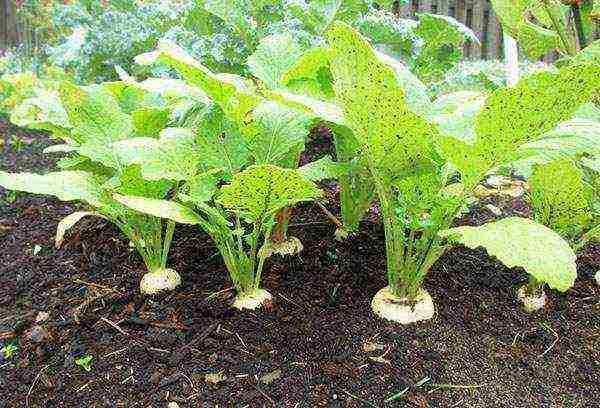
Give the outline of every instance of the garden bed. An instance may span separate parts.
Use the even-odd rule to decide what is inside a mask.
[[[145,266],[115,227],[105,221],[89,218],[72,230],[61,250],[53,249],[56,224],[76,207],[51,199],[18,194],[12,197],[0,189],[3,199],[0,209],[0,341],[16,337],[20,345],[12,359],[0,361],[0,407],[65,407],[165,407],[169,401],[184,406],[367,407],[371,406],[472,407],[597,406],[600,396],[600,290],[592,278],[600,257],[600,247],[587,249],[579,264],[579,280],[564,296],[550,290],[547,309],[533,314],[523,313],[514,293],[527,277],[517,269],[509,270],[480,251],[457,248],[446,253],[435,265],[424,284],[435,301],[436,314],[433,320],[404,327],[374,318],[369,304],[375,293],[385,285],[385,242],[376,209],[364,220],[360,234],[343,243],[333,240],[335,228],[312,203],[296,208],[291,231],[306,247],[300,257],[271,260],[265,268],[263,286],[273,294],[276,301],[262,312],[240,312],[231,308],[234,294],[224,266],[209,238],[198,228],[177,226],[169,264],[182,275],[183,285],[170,294],[142,298],[137,287]],[[53,142],[43,136],[2,125],[4,155],[0,168],[12,171],[48,169],[51,163],[40,151]],[[519,199],[493,202],[507,214],[525,215],[528,210]],[[494,215],[482,206],[459,223],[480,224]],[[94,356],[89,373],[76,363],[81,356]],[[336,209],[335,188],[329,188],[329,209]],[[320,138],[313,151],[327,151]]]

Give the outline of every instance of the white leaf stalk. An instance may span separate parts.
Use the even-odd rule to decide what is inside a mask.
[[[505,60],[508,77],[508,86],[512,87],[516,86],[520,79],[519,64],[518,46],[516,40],[512,37],[505,34],[504,36],[504,40]]]
[[[433,317],[435,310],[432,298],[427,291],[421,288],[414,301],[409,302],[407,298],[398,298],[392,293],[389,287],[385,287],[378,292],[373,299],[372,304],[372,308],[375,314],[380,317],[391,321],[403,324],[408,324],[431,319]]]

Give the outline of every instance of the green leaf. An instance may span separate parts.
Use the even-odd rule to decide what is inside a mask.
[[[10,118],[11,122],[20,127],[35,129],[46,130],[55,133],[57,137],[65,137],[71,127],[66,113],[56,92],[41,89],[36,92],[36,96],[31,98],[26,99],[15,107],[11,114]]]
[[[299,173],[304,179],[315,182],[327,179],[336,179],[341,176],[346,175],[356,166],[349,163],[339,163],[332,160],[330,156],[326,156],[298,168]]]
[[[583,154],[588,154],[593,156],[600,155],[600,122],[591,120],[581,119],[574,119],[562,123],[539,139],[521,146],[520,150],[542,156],[547,161],[568,157],[574,158]]]
[[[235,174],[231,183],[221,188],[221,192],[216,201],[228,209],[239,213],[251,222],[261,223],[282,209],[303,201],[309,201],[321,196],[322,192],[311,182],[304,179],[297,170],[284,169],[270,165],[263,165],[259,166],[252,166],[242,172]]]
[[[315,117],[327,122],[336,123],[334,124],[345,126],[346,123],[344,118],[343,109],[339,106],[333,103],[323,101],[307,96],[282,91],[267,92],[269,98],[293,108],[303,111]]]
[[[228,178],[245,166],[250,161],[250,156],[249,149],[237,126],[225,116],[222,110],[217,105],[212,105],[203,115],[199,124],[196,139],[200,161],[206,170],[215,169],[220,169],[224,170]]]
[[[600,106],[598,106],[592,102],[590,102],[581,106],[575,113],[574,116],[575,119],[585,119],[600,122]]]
[[[133,196],[125,196],[116,194],[112,197],[120,203],[138,212],[160,218],[168,219],[179,223],[196,225],[201,222],[200,216],[190,209],[180,204],[171,201]]]
[[[554,31],[549,30],[533,23],[527,19],[527,14],[530,10],[532,0],[491,0],[494,10],[500,21],[504,30],[518,41],[529,58],[533,59],[537,59],[553,50],[561,47],[559,35]]]
[[[329,67],[329,50],[324,47],[314,47],[303,53],[283,75],[280,82],[291,92],[301,94],[306,94],[312,97],[325,99],[329,99],[333,97],[333,81]]]
[[[577,274],[575,262],[576,258],[575,254],[564,239],[547,227],[528,219],[516,217],[511,217],[477,227],[459,227],[443,231],[440,235],[444,237],[457,236],[460,243],[471,248],[484,247],[490,255],[497,258],[508,267],[521,267],[539,281],[547,283],[550,287],[564,292],[573,286]]]
[[[471,42],[475,44],[479,44],[479,40],[472,30],[452,17],[427,13],[418,13],[419,23],[414,32],[422,39],[423,44],[413,65],[415,71],[419,76],[427,81],[437,80],[442,78],[444,73],[457,65],[462,57],[462,45],[466,42]]]
[[[105,179],[87,172],[73,171],[54,172],[43,175],[28,173],[8,173],[0,171],[0,185],[7,189],[42,195],[50,195],[56,197],[62,201],[83,201],[97,208],[103,207],[106,203],[106,199],[102,187]]]
[[[542,223],[566,238],[573,238],[581,233],[591,219],[591,214],[588,204],[584,184],[582,171],[571,161],[567,159],[562,159],[547,164],[536,166],[529,181],[531,188],[530,199],[533,206],[536,221]]]
[[[419,24],[416,20],[410,19],[399,18],[390,11],[384,10],[373,10],[359,19],[357,23],[358,28],[362,34],[371,39],[374,43],[379,44],[391,45],[397,50],[406,55],[412,54],[414,45],[417,44],[419,39],[415,31]]]
[[[197,206],[209,202],[213,197],[217,191],[218,188],[219,178],[214,174],[210,172],[208,173],[199,174],[186,181],[179,191],[178,197],[181,201],[190,202]]]
[[[59,153],[68,153],[77,151],[77,146],[76,146],[69,144],[56,144],[58,145],[53,145],[46,148],[43,151],[44,154]]]
[[[163,108],[144,107],[137,109],[131,113],[134,128],[136,136],[141,137],[158,137],[159,133],[166,127],[170,119],[169,116],[170,114],[169,109]]]
[[[126,139],[133,133],[133,124],[131,116],[122,112],[117,101],[107,90],[100,86],[79,87],[69,83],[63,83],[60,90],[62,104],[65,108],[70,122],[73,127],[71,136],[79,145],[79,153],[93,160],[113,168],[119,169],[121,165],[118,160],[118,155],[111,149],[111,143],[120,140]]]
[[[460,171],[463,176],[469,181],[465,184],[472,186],[482,178],[485,173],[493,167],[522,158],[518,149],[520,145],[538,139],[562,122],[570,119],[579,107],[590,100],[600,86],[600,66],[587,65],[562,68],[558,73],[540,72],[525,78],[515,87],[498,89],[492,93],[475,119],[475,130],[477,138],[473,145],[468,145],[452,137],[442,137],[440,146],[446,156]]]
[[[158,62],[162,62],[178,71],[189,84],[196,86],[203,90],[215,103],[219,104],[225,113],[238,123],[242,123],[247,113],[251,111],[261,100],[243,79],[234,75],[226,74],[215,74],[192,57],[180,47],[168,41],[160,41],[156,52],[136,57],[136,62],[147,65]]]
[[[141,166],[141,175],[148,180],[186,180],[192,177],[197,173],[200,162],[200,154],[195,144],[195,136],[192,130],[183,128],[166,128],[160,134],[159,139],[149,138],[133,138],[117,142],[113,144],[122,161],[128,165],[137,164]]]
[[[338,15],[343,4],[346,3],[346,5],[351,2],[339,0],[312,0],[310,1],[294,1],[285,3],[286,12],[301,21],[305,27],[315,34],[322,34],[331,23]]]
[[[70,121],[73,127],[73,138],[79,143],[108,143],[126,138],[131,134],[133,129],[131,117],[122,112],[116,99],[107,91],[103,87],[96,85],[81,87],[68,83],[63,83],[60,90],[61,103],[65,108]]]
[[[451,136],[467,143],[472,144],[476,142],[475,125],[475,119],[477,115],[484,106],[487,96],[481,92],[463,91],[443,95],[436,99],[427,115],[428,119],[438,125],[439,132],[447,136]]]
[[[583,64],[592,63],[597,65],[600,64],[600,40],[596,40],[574,56],[570,61],[571,65]]]
[[[295,63],[297,59],[301,56],[303,51],[297,42],[292,38],[290,34],[277,34],[264,37],[260,42],[254,53],[247,59],[247,64],[251,74],[263,81],[268,88],[275,89],[281,85],[283,76]]]
[[[405,91],[405,98],[407,106],[415,113],[421,115],[426,115],[431,109],[431,105],[432,103],[429,97],[427,88],[404,64],[385,54],[380,52],[376,52],[379,60],[394,70],[399,87]]]
[[[246,0],[204,0],[204,9],[208,12],[218,17],[228,25],[236,29],[242,38],[248,43],[252,44],[256,35],[256,23],[248,11],[252,9],[252,3]]]
[[[345,121],[352,130],[369,160],[371,171],[388,180],[413,167],[416,162],[423,160],[430,154],[431,144],[435,131],[426,121],[411,111],[405,100],[405,92],[399,85],[395,72],[388,66],[381,62],[373,49],[366,39],[344,23],[336,22],[328,33],[328,38],[333,50],[331,68],[335,80],[334,87],[338,101],[344,108]]]
[[[126,167],[124,171],[110,179],[104,186],[107,189],[122,195],[144,196],[149,198],[164,199],[169,191],[173,187],[173,182],[162,179],[157,181],[144,179],[141,173],[141,167],[136,165]]]
[[[304,143],[308,136],[312,123],[308,116],[275,102],[264,102],[257,106],[252,115],[256,131],[246,137],[247,144],[256,164],[273,164],[283,167],[297,167],[299,156],[304,149]]]

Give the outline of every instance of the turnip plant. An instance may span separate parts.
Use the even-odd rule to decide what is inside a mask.
[[[251,164],[259,165],[268,164],[293,169],[298,168],[300,157],[311,128],[315,123],[314,119],[308,115],[290,107],[264,97],[263,90],[268,86],[276,87],[285,70],[292,66],[296,55],[293,50],[294,44],[289,36],[273,36],[266,38],[248,60],[249,69],[260,83],[260,88],[244,77],[228,74],[215,74],[188,55],[184,50],[172,43],[161,43],[155,52],[138,57],[138,62],[146,64],[162,62],[177,70],[189,84],[199,87],[212,99],[215,109],[222,114],[222,120],[229,123],[227,131],[239,134],[240,148],[246,152],[240,168]],[[270,238],[273,245],[273,253],[284,255],[292,255],[300,252],[303,246],[298,239],[287,235],[288,224],[291,212],[290,208],[283,208],[277,216],[277,222],[274,233]]]
[[[467,195],[491,168],[519,159],[519,145],[537,138],[571,116],[577,108],[591,99],[599,86],[600,66],[578,65],[565,68],[556,74],[545,72],[526,78],[517,87],[497,90],[487,98],[483,107],[472,119],[474,141],[467,142],[414,112],[407,102],[404,91],[390,67],[382,63],[368,42],[354,30],[342,23],[334,23],[328,35],[332,51],[331,67],[337,101],[343,107],[344,119],[360,142],[360,152],[366,159],[381,207],[386,238],[388,286],[374,297],[373,309],[380,316],[405,323],[431,318],[433,314],[433,302],[421,285],[427,272],[446,247],[443,237],[452,236],[468,246],[484,246],[493,255],[505,260],[509,264],[522,266],[537,279],[563,291],[572,285],[575,275],[574,253],[567,244],[551,230],[531,221],[519,218],[475,228],[451,229],[447,230],[460,210]],[[460,174],[463,191],[457,195],[447,193],[444,189],[446,182],[444,169],[450,163]],[[537,249],[559,247],[543,274],[536,269]],[[526,237],[532,232],[541,245],[534,248],[521,241],[512,242],[511,237]],[[509,249],[523,246],[518,252]]]
[[[237,292],[237,296],[233,306],[238,309],[257,309],[273,298],[260,284],[265,262],[271,255],[273,247],[269,239],[276,221],[276,214],[284,208],[293,206],[299,202],[313,200],[321,195],[320,190],[311,182],[303,178],[297,170],[285,169],[271,165],[254,165],[241,172],[234,174],[230,183],[220,188],[212,200],[210,194],[180,196],[184,203],[129,196],[114,196],[117,200],[135,210],[185,224],[197,224],[212,238],[222,257]],[[197,185],[199,178],[188,181],[189,186]],[[210,174],[200,177],[211,177]]]
[[[0,185],[8,189],[55,196],[63,201],[81,201],[91,207],[89,211],[77,212],[65,218],[58,226],[56,242],[59,246],[67,230],[84,217],[90,215],[100,216],[114,223],[131,242],[144,261],[148,271],[142,279],[140,286],[141,292],[150,294],[177,287],[181,280],[177,272],[167,268],[167,259],[174,228],[174,222],[163,223],[161,219],[133,211],[114,200],[112,194],[138,195],[158,199],[168,198],[177,191],[178,182],[165,179],[159,176],[149,180],[144,179],[139,163],[127,163],[123,151],[119,151],[118,143],[135,136],[160,137],[165,140],[175,139],[178,133],[176,129],[164,129],[169,119],[169,109],[164,106],[159,96],[132,85],[112,83],[82,87],[64,81],[57,93],[42,90],[39,95],[25,100],[13,112],[12,118],[15,122],[52,131],[53,135],[64,140],[65,144],[50,147],[47,152],[67,152],[71,154],[57,162],[61,171],[40,175],[28,173],[0,173]]]

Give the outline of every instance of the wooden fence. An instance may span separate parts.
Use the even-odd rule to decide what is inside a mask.
[[[4,50],[22,43],[23,24],[20,23],[16,13],[16,8],[14,0],[0,0],[0,50]]]

